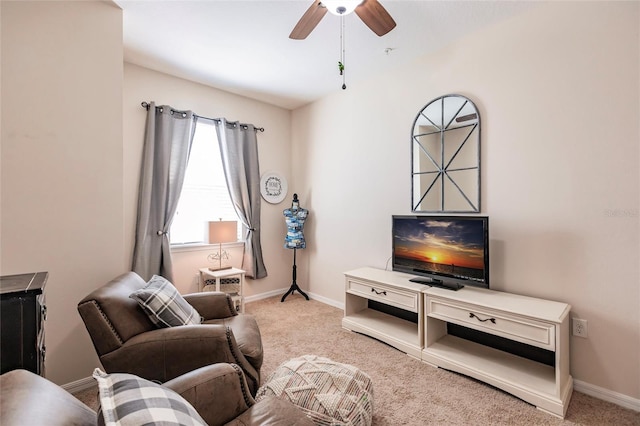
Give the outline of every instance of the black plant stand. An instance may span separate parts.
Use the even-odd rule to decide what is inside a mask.
[[[287,296],[294,293],[294,291],[297,291],[308,300],[310,300],[309,299],[308,295],[303,292],[297,284],[296,281],[296,250],[298,250],[294,248],[294,257],[292,275],[292,283],[288,292],[284,294],[280,302],[284,302]]]

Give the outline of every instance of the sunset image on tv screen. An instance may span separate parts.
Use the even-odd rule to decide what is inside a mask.
[[[396,264],[402,265],[410,268],[448,275],[477,279],[483,279],[484,257],[484,230],[482,221],[464,220],[409,220],[396,222],[394,232],[394,256]]]

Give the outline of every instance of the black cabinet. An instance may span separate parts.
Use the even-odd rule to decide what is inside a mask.
[[[44,321],[46,317],[46,307],[44,297],[44,290],[48,275],[47,271],[27,274],[0,276],[0,374],[16,369],[22,368],[44,376],[45,337]]]

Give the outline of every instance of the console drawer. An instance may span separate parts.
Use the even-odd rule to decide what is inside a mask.
[[[418,312],[418,306],[420,294],[389,287],[382,285],[348,279],[346,292],[352,294],[393,306],[412,312]]]
[[[426,311],[427,316],[456,324],[530,345],[553,351],[555,350],[555,325],[515,315],[511,315],[507,312],[496,312],[472,305],[463,304],[449,300],[442,300],[427,296]]]

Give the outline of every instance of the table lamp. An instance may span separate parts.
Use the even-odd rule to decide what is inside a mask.
[[[209,268],[209,269],[213,271],[217,270],[230,269],[232,266],[222,266],[222,258],[228,259],[229,255],[227,251],[222,249],[222,244],[224,243],[237,242],[237,221],[224,221],[220,220],[209,222],[209,244],[219,244],[219,252],[208,257],[214,260],[218,260],[218,266]]]

